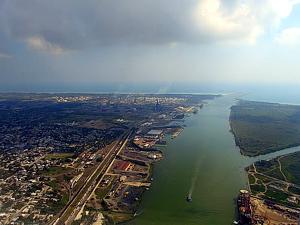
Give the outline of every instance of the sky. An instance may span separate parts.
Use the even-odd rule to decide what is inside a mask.
[[[173,83],[206,84],[210,85],[223,84],[296,85],[300,85],[300,65],[299,61],[300,45],[300,0],[156,0],[11,0],[0,0],[0,90],[33,90],[37,87],[46,90],[56,87],[60,90],[70,87],[88,90],[88,87],[103,87],[107,84],[113,85],[134,84],[154,84],[163,83],[167,85]]]

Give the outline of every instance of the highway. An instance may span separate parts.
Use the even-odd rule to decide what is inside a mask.
[[[102,179],[104,175],[110,168],[115,158],[121,151],[125,147],[128,140],[133,130],[131,129],[122,136],[110,150],[102,161],[95,169],[91,174],[86,180],[82,186],[63,209],[49,224],[52,225],[71,225],[74,220],[93,192],[96,188],[98,184]]]

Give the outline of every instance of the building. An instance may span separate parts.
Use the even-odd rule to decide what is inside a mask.
[[[163,130],[150,130],[145,136],[146,138],[157,139],[161,139],[163,136]]]

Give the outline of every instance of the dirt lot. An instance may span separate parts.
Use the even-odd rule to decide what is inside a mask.
[[[283,207],[282,208],[284,211],[284,213],[280,212],[279,210],[271,209],[261,200],[256,198],[251,197],[251,203],[253,207],[253,212],[254,218],[256,218],[262,221],[264,221],[263,225],[298,225],[298,219],[295,218],[292,213],[289,214],[287,210],[283,209],[287,209]]]

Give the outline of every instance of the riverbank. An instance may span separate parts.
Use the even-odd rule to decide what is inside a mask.
[[[237,105],[232,106],[229,120],[230,122],[231,130],[234,136],[236,144],[240,149],[241,154],[252,157],[254,156],[263,155],[300,145],[300,106],[273,103],[246,101],[240,100]]]
[[[213,224],[224,225],[232,224],[232,221],[236,219],[236,198],[240,189],[248,189],[248,178],[244,168],[256,161],[263,160],[267,160],[293,152],[300,151],[300,147],[286,149],[268,154],[254,157],[245,156],[240,154],[239,149],[235,144],[234,138],[230,130],[229,120],[231,107],[236,104],[235,96],[227,95],[208,102],[203,109],[198,112],[185,119],[185,129],[176,139],[166,138],[168,145],[163,148],[164,159],[155,164],[153,175],[154,180],[149,191],[145,192],[141,204],[139,216],[125,224],[128,225],[180,225],[184,224],[195,225],[209,225]],[[195,184],[194,190],[192,196],[192,202],[186,202],[186,197],[193,183]]]
[[[259,224],[267,221],[271,224],[297,224],[298,218],[300,211],[300,190],[298,187],[300,179],[299,175],[300,161],[298,160],[300,153],[284,154],[284,152],[294,147],[299,146],[300,122],[299,116],[300,114],[300,106],[274,103],[246,101],[241,100],[238,104],[231,107],[230,120],[231,131],[234,136],[236,145],[239,147],[241,154],[246,155],[255,159],[255,156],[266,156],[266,160],[262,160],[258,157],[251,165],[246,167],[248,178],[249,187],[248,189],[251,193],[251,199],[247,206],[253,210],[248,211],[253,224]],[[277,157],[269,157],[274,154],[278,153]],[[239,214],[244,214],[242,209]],[[242,220],[239,224],[244,224]]]
[[[153,180],[150,190],[145,192],[140,209],[141,214],[133,220],[125,224],[134,225],[180,225],[184,224],[195,225],[209,225],[213,224],[224,225],[231,224],[235,217],[235,198],[240,188],[246,187],[247,183],[245,173],[243,169],[247,159],[240,155],[235,146],[232,135],[229,131],[229,126],[228,121],[231,105],[235,104],[234,96],[224,96],[208,102],[197,114],[193,114],[189,117],[185,118],[185,126],[184,130],[176,139],[166,138],[168,145],[163,148],[164,159],[154,165]],[[193,185],[192,202],[187,202],[186,197]]]

